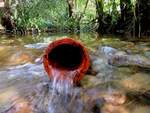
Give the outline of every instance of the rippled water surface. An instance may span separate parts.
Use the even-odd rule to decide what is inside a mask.
[[[105,46],[112,47],[120,51],[126,52],[130,55],[140,55],[147,59],[147,62],[150,61],[150,40],[129,40],[123,40],[114,36],[109,36],[101,37],[96,34],[82,34],[78,35],[66,34],[47,35],[30,36],[18,37],[20,36],[0,36],[0,113],[66,113],[150,113],[150,67],[144,68],[137,66],[115,66],[109,65],[107,61],[107,57],[100,53],[98,60],[91,60],[92,63],[98,67],[95,68],[96,72],[87,72],[84,78],[81,82],[81,86],[72,88],[74,86],[65,86],[67,87],[71,87],[65,95],[60,93],[54,92],[51,89],[54,84],[50,82],[44,69],[42,62],[42,57],[44,50],[50,42],[60,38],[70,37],[81,42],[88,48],[89,54],[95,56],[91,53],[97,53],[97,48]]]

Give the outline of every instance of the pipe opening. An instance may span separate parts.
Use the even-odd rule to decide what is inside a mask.
[[[60,68],[72,70],[77,68],[81,65],[83,58],[83,53],[84,53],[82,49],[84,48],[81,47],[76,45],[70,44],[62,44],[60,45],[59,45],[54,48],[53,48],[51,52],[49,52],[48,57],[48,59],[52,66],[57,67],[55,68]]]

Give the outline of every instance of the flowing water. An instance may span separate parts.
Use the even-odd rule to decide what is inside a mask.
[[[63,34],[50,35],[44,34],[46,35],[30,36],[21,37],[11,36],[4,36],[4,35],[0,37],[0,113],[150,113],[150,73],[149,68],[143,68],[136,66],[126,66],[120,67],[111,65],[107,62],[109,58],[115,51],[108,47],[113,47],[119,51],[123,51],[129,54],[134,55],[141,55],[145,57],[150,60],[150,40],[123,40],[114,36],[110,36],[100,37],[96,34],[79,34],[81,35]],[[50,80],[49,79],[44,69],[42,62],[42,57],[44,50],[50,42],[59,38],[63,38],[68,36],[72,38],[81,42],[88,48],[89,54],[95,53],[98,47],[102,47],[99,53],[98,59],[95,55],[91,55],[91,62],[95,72],[91,72],[86,74],[81,82],[81,86],[77,87],[74,87],[72,78],[73,78],[76,72],[64,73],[68,77],[64,79],[58,79],[63,76],[61,74],[58,70],[54,69],[52,75],[54,79]],[[118,54],[123,54],[119,52]],[[109,48],[102,48],[107,47]]]

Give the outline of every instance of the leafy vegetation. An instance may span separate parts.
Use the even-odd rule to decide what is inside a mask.
[[[73,30],[76,28],[78,23],[76,18],[80,18],[78,17],[82,15],[82,19],[81,23],[80,23],[83,28],[88,26],[86,24],[86,23],[90,23],[91,20],[94,19],[95,15],[92,11],[94,10],[90,8],[89,8],[83,13],[87,13],[85,14],[86,15],[82,14],[85,6],[84,7],[84,2],[86,2],[86,0],[84,0],[81,2],[78,0],[75,7],[75,16],[76,16],[75,18],[69,17],[68,6],[66,1],[64,0],[55,0],[57,1],[51,0],[20,0],[14,0],[11,5],[13,14],[12,15],[13,20],[15,20],[16,24],[17,27],[29,28],[37,28],[41,29],[48,28],[55,28],[58,30],[69,30],[67,29]]]
[[[116,33],[119,34],[124,34],[139,35],[139,38],[142,34],[145,35],[149,35],[150,31],[149,27],[146,27],[150,17],[149,16],[150,9],[148,3],[149,5],[150,1],[143,0],[6,0],[7,4],[7,8],[9,6],[11,11],[11,15],[10,13],[12,19],[15,23],[15,28],[31,29],[32,28],[44,30],[48,30],[54,32],[61,31],[68,32],[93,31],[97,30],[99,33],[104,34]],[[6,13],[5,9],[1,14],[0,12],[1,16]],[[145,16],[148,15],[147,17]]]

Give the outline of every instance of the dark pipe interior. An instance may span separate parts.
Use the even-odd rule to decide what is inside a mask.
[[[53,63],[50,65],[55,65],[56,67],[68,69],[75,69],[79,67],[82,62],[83,55],[83,51],[81,47],[69,44],[61,44],[63,45],[59,45],[54,48],[48,55],[48,58],[51,63]]]

